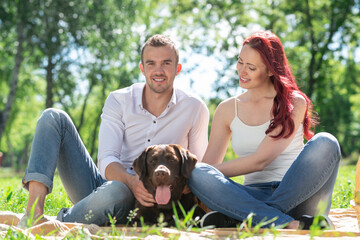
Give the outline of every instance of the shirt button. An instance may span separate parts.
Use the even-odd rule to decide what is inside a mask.
[[[154,119],[153,123],[156,124],[156,121]]]
[[[150,142],[150,139],[146,140],[149,142]]]

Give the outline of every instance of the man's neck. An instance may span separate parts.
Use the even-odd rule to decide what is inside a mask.
[[[143,92],[142,102],[143,106],[146,110],[152,114],[157,117],[161,115],[164,111],[168,105],[172,96],[172,94],[173,90],[166,93],[155,93],[151,91],[147,91],[146,86]]]

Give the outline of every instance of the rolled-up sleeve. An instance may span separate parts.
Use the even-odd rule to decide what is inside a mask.
[[[120,156],[123,142],[124,132],[124,124],[122,120],[122,115],[123,111],[121,99],[116,99],[112,92],[108,97],[104,105],[103,110],[101,117],[101,122],[99,132],[99,137],[98,160],[98,167],[101,175],[105,179],[105,170],[108,165],[113,162],[119,162],[121,165]]]

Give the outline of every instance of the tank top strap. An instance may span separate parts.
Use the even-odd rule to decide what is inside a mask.
[[[235,117],[234,115],[235,119],[238,115],[237,112],[237,101],[236,103],[237,96],[234,97],[235,109]]]

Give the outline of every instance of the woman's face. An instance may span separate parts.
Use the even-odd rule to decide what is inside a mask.
[[[265,83],[267,84],[270,80],[270,76],[273,74],[268,70],[261,57],[259,53],[254,49],[248,45],[244,45],[239,55],[237,64],[237,68],[239,79],[239,83],[242,88],[246,89],[250,89],[259,87]]]

